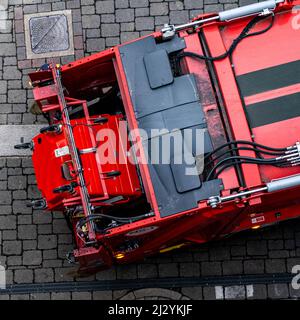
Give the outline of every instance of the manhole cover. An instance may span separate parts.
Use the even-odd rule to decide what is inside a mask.
[[[71,10],[67,10],[63,11],[60,11],[48,13],[32,14],[24,16],[25,31],[27,55],[27,59],[37,58],[58,56],[75,54],[74,52],[72,25]]]

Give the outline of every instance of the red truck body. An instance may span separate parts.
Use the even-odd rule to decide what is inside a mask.
[[[64,211],[73,229],[76,248],[73,255],[80,264],[80,273],[93,272],[107,268],[114,264],[127,263],[191,243],[203,243],[251,228],[255,229],[300,216],[298,144],[300,137],[300,46],[297,19],[296,2],[280,2],[269,12],[263,11],[264,15],[251,25],[258,15],[248,15],[228,21],[215,20],[216,14],[208,14],[196,17],[193,26],[186,26],[167,39],[161,31],[62,66],[51,65],[46,69],[30,74],[35,100],[49,120],[49,127],[33,139],[33,160],[39,188],[43,196],[45,209]],[[182,173],[183,167],[176,164],[152,164],[145,160],[151,144],[158,137],[144,138],[141,133],[153,129],[162,129],[163,125],[169,130],[191,128],[204,130],[204,171],[195,176],[188,176]],[[224,154],[216,157],[225,144],[229,149],[230,161],[224,160],[226,167],[219,163],[219,169],[209,176],[209,168],[224,159]],[[101,148],[107,143],[107,152],[118,156],[111,163],[104,163]],[[244,37],[230,53],[232,45],[243,33],[247,25],[253,35]],[[256,147],[265,152],[263,159],[258,154]],[[200,156],[190,147],[192,156]],[[107,139],[100,138],[104,131]],[[129,131],[129,139],[123,139]],[[218,59],[207,59],[223,55]],[[273,164],[268,166],[268,158]]]

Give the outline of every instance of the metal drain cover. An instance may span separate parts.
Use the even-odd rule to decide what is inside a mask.
[[[27,58],[30,59],[35,58],[50,57],[75,54],[74,52],[71,11],[70,10],[60,11],[48,13],[32,14],[24,16],[25,32],[26,42]]]

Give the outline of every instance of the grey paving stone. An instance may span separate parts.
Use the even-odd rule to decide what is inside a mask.
[[[1,168],[0,171],[0,180],[7,180],[8,175],[8,171],[7,168]],[[0,196],[0,202],[2,205],[1,200],[1,193]]]
[[[15,157],[13,158],[8,158],[7,160],[7,164],[6,162],[7,167],[20,167],[21,165],[21,159],[19,158],[15,158]]]
[[[135,19],[136,25],[136,29],[137,31],[146,30],[153,30],[154,28],[154,18],[152,17],[139,17]]]
[[[3,231],[2,232],[2,240],[15,240],[17,238],[17,234],[15,230],[5,230]]]
[[[29,185],[31,186],[28,186],[27,190],[28,194],[28,198],[31,199],[39,199],[41,198],[41,194],[37,187],[38,186],[33,185]]]
[[[116,22],[130,22],[134,21],[134,9],[117,9],[116,12]]]
[[[222,4],[209,4],[204,6],[204,12],[207,13],[217,13],[221,11],[223,11],[224,8]]]
[[[18,225],[30,225],[31,228],[32,227],[34,227],[34,230],[31,231],[33,231],[36,230],[36,226],[32,226],[32,219],[31,215],[18,215],[17,217],[17,221]],[[32,230],[25,229],[26,231],[30,231]],[[28,227],[30,227],[28,226],[24,226],[27,228]],[[36,237],[36,234],[35,235]]]
[[[27,266],[29,266],[40,265],[42,262],[42,252],[37,250],[34,250],[30,251],[25,251],[23,254],[23,264]]]
[[[38,238],[38,248],[41,249],[51,249],[56,248],[57,244],[57,239],[56,235],[39,235]]]
[[[243,266],[242,261],[241,261],[235,260],[237,261],[225,261],[222,263],[223,275],[227,275],[242,274],[243,272]]]
[[[57,252],[54,248],[54,250],[43,250],[43,260],[54,259],[58,258],[57,257]]]
[[[96,4],[96,12],[99,14],[114,13],[114,1],[112,0],[106,0],[102,1],[97,1]]]
[[[2,249],[4,254],[7,255],[20,255],[22,251],[22,242],[20,241],[3,241]]]
[[[81,9],[82,14],[95,14],[95,7],[93,6],[83,6]]]
[[[157,267],[157,265],[153,264],[139,264],[137,267],[137,274],[138,278],[142,278],[140,279],[147,278],[157,278],[158,274]]]
[[[73,33],[75,36],[82,35],[83,33],[83,27],[81,22],[75,22],[77,23],[73,23]]]
[[[8,100],[6,100],[10,103],[25,103],[27,98],[26,97],[26,92],[23,90],[8,90]]]
[[[203,8],[203,0],[184,0],[185,9],[199,9]]]
[[[262,300],[267,299],[267,286],[262,284],[257,284],[253,285],[253,297],[247,297],[247,299],[252,300]]]
[[[72,292],[72,300],[90,300],[92,299],[92,295],[91,292]]]
[[[51,300],[71,300],[71,293],[69,292],[59,292],[55,293],[56,292],[52,293],[51,294]]]
[[[150,8],[150,15],[153,16],[161,16],[168,15],[169,12],[168,3],[163,3],[164,2],[160,3],[151,3]]]
[[[48,4],[38,4],[38,12],[46,12],[51,11],[51,3],[46,3]]]
[[[120,38],[118,37],[113,37],[109,38],[106,38],[106,46],[107,48],[115,46],[120,44]]]
[[[274,257],[275,259],[282,258],[287,258],[291,255],[290,254],[288,250],[269,250],[268,254],[269,258],[273,259]]]
[[[132,23],[122,23],[121,26],[121,31],[134,31],[135,26],[134,23],[130,22]]]
[[[145,17],[149,16],[149,8],[136,8],[135,11],[135,17]]]
[[[79,8],[81,3],[80,4],[80,0],[72,0],[70,1],[71,0],[67,1],[67,9],[70,9]]]
[[[38,225],[38,234],[51,234],[52,232],[52,226],[51,224],[47,225],[43,224],[45,225]],[[66,236],[64,235],[59,235],[59,237],[62,236]]]
[[[189,20],[189,15],[187,11],[177,10],[179,11],[171,11],[170,14],[170,23],[175,24],[183,24],[188,22]]]
[[[0,230],[5,230],[14,229],[12,230],[16,229],[16,217],[12,215],[0,215]],[[1,193],[3,191],[0,191],[0,195]]]
[[[244,270],[245,274],[260,274],[264,273],[265,269],[264,262],[265,264],[264,260],[260,259],[255,259],[257,260],[245,260],[244,263]]]
[[[202,276],[206,276],[221,275],[222,273],[221,263],[219,262],[202,262],[201,265],[201,274]]]
[[[34,239],[36,239],[37,235],[37,230],[35,225],[19,225],[18,228],[18,235],[19,239],[29,240]]]
[[[173,2],[169,2],[169,7],[170,11],[175,10],[183,10],[184,8],[184,3],[181,1],[171,1]]]
[[[16,54],[16,47],[14,43],[2,43],[0,47],[0,56],[15,56]]]
[[[183,287],[181,290],[182,294],[193,300],[203,300],[203,288],[201,287]]]
[[[65,2],[61,1],[57,2],[53,2],[52,5],[52,10],[63,10],[67,7],[66,6]]]
[[[16,190],[25,189],[27,184],[27,181],[26,176],[9,176],[8,179],[8,189],[11,190]]]
[[[266,255],[268,251],[267,250],[267,245],[266,241],[248,241],[247,246],[247,253],[251,256],[255,256]]]
[[[20,256],[8,256],[7,259],[7,263],[6,263],[8,267],[12,267],[21,266],[22,264],[22,257]]]
[[[73,246],[68,244],[69,245],[61,244],[58,247],[58,257],[62,259],[66,259],[66,256],[68,252],[73,251]]]
[[[160,263],[158,266],[159,273],[159,277],[178,277],[179,275],[179,267],[178,263]]]
[[[48,224],[52,222],[52,214],[49,212],[37,210],[36,209],[33,213],[33,223],[36,224]]]
[[[128,8],[129,6],[129,0],[115,0],[115,7],[118,8]]]
[[[112,291],[95,291],[97,292],[93,292],[93,300],[112,300],[113,298]]]
[[[283,249],[284,242],[282,241],[284,240],[269,240],[268,243],[268,248],[271,250],[278,250]]]
[[[85,29],[90,29],[99,28],[100,26],[100,16],[98,15],[83,15],[82,18],[82,27]]]
[[[87,39],[87,51],[90,52],[97,52],[101,51],[105,49],[105,40],[103,39]]]
[[[50,300],[51,298],[51,294],[49,293],[33,293],[31,294],[30,295],[30,300]]]
[[[216,298],[215,287],[203,287],[203,294],[204,300],[215,300]]]
[[[149,0],[129,0],[130,4],[130,7],[134,8],[141,7],[148,7],[149,5]]]
[[[129,42],[130,41],[135,39],[139,37],[139,33],[137,32],[121,32],[121,43]]]
[[[115,21],[115,15],[113,14],[105,14],[101,15],[101,25],[107,23],[114,23]]]
[[[89,38],[95,38],[100,37],[100,29],[87,29],[86,32],[86,37]]]
[[[289,293],[288,286],[287,284],[271,284],[269,285],[268,286],[268,298],[273,299],[285,299],[289,297]]]
[[[37,249],[37,241],[35,240],[23,240],[23,250],[33,250]]]
[[[96,274],[96,279],[99,280],[115,280],[117,277],[116,273],[116,269],[114,266],[113,268],[105,270]]]
[[[32,283],[33,281],[33,270],[26,269],[24,270],[16,270],[14,274],[14,281],[17,283]]]
[[[47,260],[43,260],[42,266],[45,268],[58,268],[62,267],[62,261],[57,259],[51,259]]]
[[[233,246],[231,249],[231,255],[235,257],[236,256],[241,256],[241,257],[246,255],[246,248],[242,246]]]
[[[44,268],[42,269],[35,269],[34,272],[34,279],[36,283],[40,283],[53,282],[54,280],[54,273],[52,269],[48,268]]]
[[[29,300],[30,298],[29,294],[24,294],[16,295],[18,294],[13,294],[10,296],[10,300]]]
[[[120,31],[120,25],[118,24],[102,24],[101,27],[101,33],[103,37],[111,37],[118,36]]]
[[[58,282],[69,281],[73,281],[74,279],[74,275],[73,275],[76,270],[76,268],[74,267],[70,267],[66,268],[55,268],[55,281]]]
[[[89,14],[94,14],[95,12],[95,11],[94,7],[82,7],[82,9],[73,9],[72,12],[72,21],[75,22],[81,22],[82,19],[82,15]],[[92,8],[93,10],[90,9]]]
[[[3,80],[0,80],[0,94],[5,94],[7,91],[7,81]]]
[[[21,79],[22,75],[20,71],[18,70],[16,66],[9,66],[11,65],[3,67],[3,79],[9,80],[20,79]]]
[[[117,279],[136,279],[137,277],[137,269],[136,265],[119,265],[121,266],[117,266]]]
[[[224,247],[221,246],[217,247],[213,247],[209,249],[209,252],[210,260],[214,261],[221,260],[226,260],[230,259],[230,250],[228,247]]]
[[[21,124],[22,120],[22,115],[20,114],[8,114],[8,124]]]
[[[180,263],[179,265],[179,269],[180,273],[179,273],[181,277],[199,277],[200,273],[200,267],[199,263],[193,262],[187,262],[183,263]]]
[[[229,287],[225,287],[224,290],[225,299],[232,300],[238,300],[245,299],[246,295],[245,287],[243,286],[227,286]]]
[[[35,4],[31,4],[29,5],[25,5],[23,6],[23,10],[24,14],[35,13],[39,10],[37,10],[37,5]]]
[[[54,219],[53,222],[53,232],[59,234],[65,234],[63,233],[69,234],[70,232],[70,230],[67,224],[65,219]]]
[[[4,205],[0,205],[0,215],[5,215],[10,214],[12,213],[12,209],[11,206],[6,205],[2,206]],[[1,187],[1,182],[0,185]]]

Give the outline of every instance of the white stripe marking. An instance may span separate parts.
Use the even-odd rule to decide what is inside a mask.
[[[215,292],[216,298],[217,300],[221,300],[224,299],[224,295],[223,288],[222,286],[215,286]]]
[[[248,285],[247,284],[246,289],[247,298],[250,298],[254,296],[254,289],[253,285]]]

